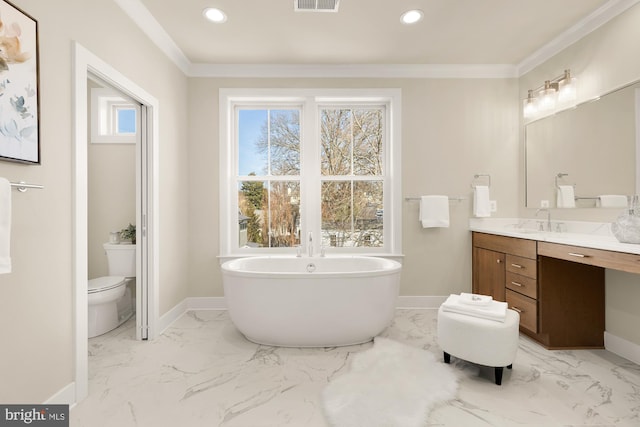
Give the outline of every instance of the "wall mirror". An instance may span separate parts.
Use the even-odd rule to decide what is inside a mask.
[[[540,208],[543,201],[548,201],[550,207],[556,207],[557,194],[556,185],[572,185],[575,196],[575,208],[600,208],[600,195],[632,195],[640,191],[637,181],[638,161],[637,157],[640,135],[640,80],[593,100],[582,103],[575,107],[529,123],[525,126],[526,184],[526,208]]]

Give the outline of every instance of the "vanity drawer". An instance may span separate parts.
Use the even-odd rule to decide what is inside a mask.
[[[573,262],[624,271],[632,273],[640,273],[640,255],[575,246],[544,242],[539,242],[538,247],[538,251],[539,255],[566,260]]]
[[[517,255],[523,257],[535,259],[537,255],[536,248],[538,243],[534,240],[531,240],[483,233],[477,232],[473,232],[473,246],[487,249],[499,252]]]
[[[537,261],[536,259],[525,258],[508,254],[506,256],[506,271],[536,279]]]
[[[506,300],[508,304],[508,307],[518,312],[520,316],[520,326],[532,332],[537,333],[537,304],[536,300],[524,296],[509,289],[506,289]]]
[[[527,296],[533,299],[537,299],[537,280],[534,278],[524,276],[513,273],[508,271],[506,274],[506,282],[505,284],[506,288]]]

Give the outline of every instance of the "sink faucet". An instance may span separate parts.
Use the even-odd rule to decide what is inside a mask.
[[[308,235],[308,256],[311,257],[313,256],[313,241],[312,232],[309,232]]]
[[[537,209],[535,214],[536,216],[537,217],[540,212],[546,212],[547,216],[546,223],[546,231],[552,231],[551,218],[551,214],[549,209],[547,208],[540,208],[538,209]]]

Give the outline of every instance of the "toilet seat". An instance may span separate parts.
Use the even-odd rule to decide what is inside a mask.
[[[122,276],[106,276],[88,280],[88,292],[89,294],[106,291],[112,289],[116,288],[124,284],[126,280],[126,278]]]

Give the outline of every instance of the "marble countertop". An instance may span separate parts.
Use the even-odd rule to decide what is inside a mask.
[[[620,243],[611,232],[610,223],[578,221],[552,221],[552,231],[539,231],[539,219],[505,218],[471,218],[469,222],[469,230],[473,231],[539,241],[562,244],[634,254],[640,254],[640,244]]]

